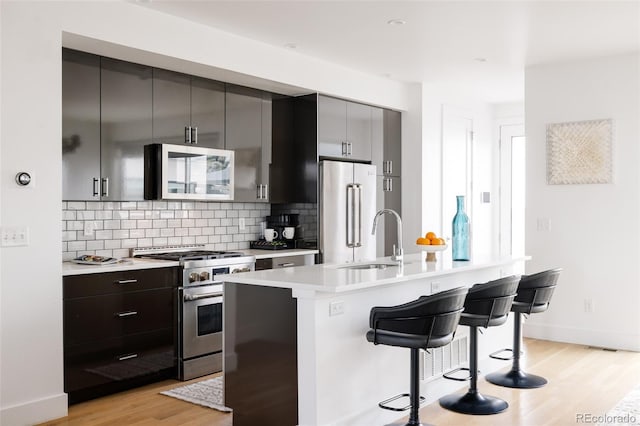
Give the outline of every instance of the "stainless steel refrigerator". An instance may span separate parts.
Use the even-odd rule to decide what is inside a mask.
[[[376,166],[367,164],[325,160],[320,162],[319,237],[319,246],[323,263],[345,263],[372,260],[376,258],[376,238],[371,233],[374,217],[376,213]]]

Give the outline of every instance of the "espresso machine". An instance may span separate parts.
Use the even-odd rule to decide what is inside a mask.
[[[299,214],[279,214],[266,217],[266,222],[265,229],[273,229],[275,232],[275,236],[271,242],[264,239],[264,234],[260,240],[249,243],[251,249],[291,249],[297,247],[297,241],[301,239],[302,235],[299,222]]]

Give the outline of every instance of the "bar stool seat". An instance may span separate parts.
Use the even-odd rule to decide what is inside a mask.
[[[410,392],[397,395],[379,403],[379,407],[395,411],[403,411],[407,409],[411,409],[407,426],[420,426],[419,411],[421,400],[425,400],[420,395],[419,362],[419,350],[443,346],[451,342],[458,324],[467,292],[467,288],[462,287],[428,296],[423,296],[416,300],[401,305],[386,307],[373,307],[370,312],[370,319],[369,324],[371,328],[366,334],[367,340],[372,343],[406,348],[410,348]],[[410,404],[402,408],[390,407],[387,403],[403,397],[409,397]]]
[[[438,401],[442,407],[458,413],[480,415],[495,414],[508,409],[508,402],[495,397],[483,395],[477,390],[478,369],[477,365],[478,357],[477,353],[478,349],[477,332],[479,327],[488,327],[499,326],[506,322],[515,296],[519,280],[519,276],[511,276],[475,285],[468,292],[464,305],[464,310],[460,318],[460,325],[470,326],[470,353],[469,360],[470,386],[468,391],[464,395],[454,394],[444,396]],[[444,377],[459,380],[448,376],[448,372]]]
[[[520,364],[522,335],[522,315],[544,312],[548,307],[562,269],[556,268],[529,275],[522,276],[518,286],[517,294],[512,305],[511,311],[514,312],[514,326],[513,349],[503,349],[490,355],[493,358],[503,360],[512,360],[512,366],[510,371],[506,373],[492,373],[485,376],[486,380],[495,385],[513,388],[525,389],[542,387],[547,383],[547,379],[532,374],[528,374],[521,370]],[[497,355],[506,351],[512,352],[512,356],[507,358]]]

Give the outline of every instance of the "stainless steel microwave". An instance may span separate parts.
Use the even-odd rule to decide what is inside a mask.
[[[152,200],[165,199],[174,200],[234,200],[234,151],[181,145],[165,144],[151,144],[144,147],[144,187],[145,199]]]

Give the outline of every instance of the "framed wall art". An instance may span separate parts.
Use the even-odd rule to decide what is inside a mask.
[[[547,152],[547,184],[596,184],[612,182],[612,120],[607,118],[602,120],[594,120],[548,124],[546,130]]]

